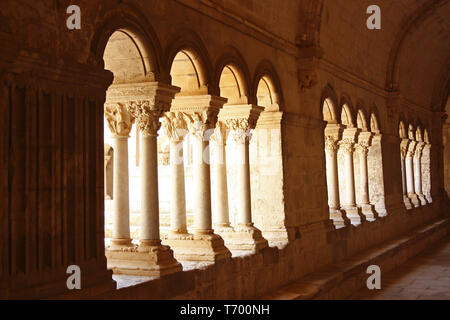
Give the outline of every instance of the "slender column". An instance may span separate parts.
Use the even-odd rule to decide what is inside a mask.
[[[249,142],[251,138],[251,134],[248,128],[248,120],[233,120],[229,121],[230,125],[232,128],[232,135],[236,143],[237,159],[237,169],[238,187],[237,185],[238,193],[238,213],[237,224],[240,226],[253,226],[251,215],[251,204],[250,181],[249,152]]]
[[[229,118],[225,121],[227,126],[231,131],[232,136],[235,142],[237,173],[237,186],[238,200],[237,209],[238,213],[237,222],[234,227],[234,231],[232,235],[225,238],[226,245],[233,249],[240,250],[247,250],[256,252],[268,246],[267,240],[263,238],[260,230],[254,226],[252,219],[251,200],[250,172],[249,153],[249,145],[251,137],[251,130],[256,127],[256,122],[263,108],[251,105],[246,105],[248,114],[237,117]],[[244,106],[240,107],[244,110]]]
[[[337,155],[338,145],[336,138],[331,135],[325,136],[326,163],[326,172],[327,182],[328,198],[328,202],[330,213],[330,217],[334,223],[337,228],[345,226],[345,220],[340,209],[339,188]]]
[[[215,185],[214,183],[215,190],[214,194],[216,195],[214,212],[216,216],[215,226],[218,231],[225,231],[225,229],[230,229],[229,213],[228,200],[227,179],[226,154],[226,130],[221,122],[218,121],[214,133],[211,137],[211,146],[214,150],[213,154],[214,154],[213,164],[215,167]]]
[[[423,164],[424,168],[424,176],[426,180],[426,182],[425,186],[422,186],[424,195],[428,203],[432,203],[431,190],[431,177],[430,173],[431,167],[431,144],[427,143],[426,143],[424,147],[422,159],[426,158],[425,159]]]
[[[163,111],[148,101],[141,101],[137,102],[131,102],[128,106],[128,110],[136,117],[139,128],[142,135],[142,144],[141,181],[141,222],[140,245],[140,249],[150,246],[160,245],[159,218],[158,181],[157,156],[157,137],[160,126],[159,118]]]
[[[105,116],[108,122],[108,125],[113,135],[114,143],[114,151],[113,182],[114,186],[113,191],[113,209],[114,213],[113,220],[113,227],[111,243],[111,248],[127,247],[132,246],[130,235],[129,216],[129,184],[128,161],[128,139],[134,120],[123,104],[118,103],[116,104],[105,104]]]
[[[409,140],[407,139],[402,139],[400,149],[401,160],[402,182],[403,198],[406,209],[410,209],[414,206],[413,205],[409,197],[408,198],[407,188],[406,175],[407,177],[406,171],[406,167],[405,162],[408,149]]]
[[[226,100],[219,97],[208,95],[201,95],[199,96],[179,96],[172,102],[171,112],[182,113],[189,133],[188,138],[192,139],[193,171],[193,176],[194,182],[192,187],[194,192],[194,222],[192,234],[179,235],[178,237],[169,236],[164,242],[172,247],[175,253],[175,258],[185,261],[216,261],[231,257],[231,253],[224,245],[224,241],[219,235],[215,234],[212,228],[211,191],[210,163],[209,144],[210,137],[216,124],[218,112]]]
[[[414,189],[419,199],[421,205],[426,205],[426,202],[427,203],[423,194],[422,187],[422,170],[421,166],[422,158],[422,151],[425,144],[424,142],[418,142],[416,148],[413,160],[414,170]]]
[[[372,137],[372,133],[368,132],[362,132],[359,136],[357,148],[359,163],[359,176],[360,194],[361,196],[358,204],[366,218],[367,221],[373,221],[376,219],[376,215],[375,211],[373,207],[370,203],[369,194],[368,165],[367,167],[367,157]]]
[[[359,210],[356,206],[355,192],[354,173],[353,157],[354,147],[354,134],[351,134],[351,137],[344,136],[344,139],[339,142],[340,147],[338,148],[343,152],[344,166],[344,173],[345,185],[343,197],[342,202],[342,209],[345,210],[347,216],[351,221],[352,225],[359,225],[362,220]]]
[[[415,194],[414,187],[414,178],[413,159],[415,151],[416,146],[416,142],[411,140],[408,147],[408,151],[405,158],[406,178],[406,182],[407,192],[408,196],[415,207],[419,206],[419,201],[417,195]]]
[[[184,137],[187,132],[187,128],[184,116],[181,112],[167,112],[163,118],[163,128],[170,141],[170,155],[171,177],[171,209],[169,238],[187,234],[186,215],[185,184],[183,153],[183,143]]]

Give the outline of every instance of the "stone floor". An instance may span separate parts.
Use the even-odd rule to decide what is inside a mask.
[[[418,256],[411,259],[401,266],[390,272],[384,275],[381,269],[381,290],[371,290],[364,288],[353,295],[350,299],[367,300],[377,299],[378,300],[426,300],[437,299],[450,300],[450,235],[444,239],[435,247],[427,249]]]

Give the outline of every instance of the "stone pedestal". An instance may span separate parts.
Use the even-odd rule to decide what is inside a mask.
[[[141,242],[138,248],[132,248],[120,250],[106,250],[107,264],[108,268],[112,270],[115,274],[122,274],[153,277],[154,276],[158,277],[176,272],[182,271],[182,266],[178,261],[174,259],[173,251],[167,246],[161,245],[160,241],[154,241],[145,243]]]

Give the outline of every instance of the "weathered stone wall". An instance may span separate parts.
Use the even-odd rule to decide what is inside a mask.
[[[370,33],[364,28],[366,3],[337,1],[316,2],[324,5],[322,11],[300,6],[311,1],[289,3],[277,1],[259,2],[166,0],[136,1],[76,1],[82,11],[82,30],[66,30],[66,9],[72,1],[26,1],[0,1],[0,40],[2,44],[0,52],[1,165],[0,256],[0,297],[48,296],[66,292],[66,267],[70,264],[79,264],[83,271],[83,294],[96,295],[109,290],[114,294],[111,273],[107,271],[104,250],[104,185],[103,107],[106,89],[113,80],[111,73],[104,70],[103,53],[109,36],[118,29],[125,29],[134,35],[151,61],[146,79],[170,84],[171,59],[180,48],[193,48],[202,60],[209,94],[220,95],[219,82],[222,65],[229,63],[237,65],[245,82],[242,91],[250,103],[257,103],[256,88],[261,74],[269,74],[274,80],[280,101],[281,120],[266,126],[280,131],[280,136],[265,142],[261,131],[256,130],[252,148],[252,203],[255,222],[269,238],[280,233],[289,243],[282,249],[269,248],[258,254],[225,260],[202,272],[192,271],[173,275],[173,282],[162,282],[168,289],[165,298],[237,298],[252,297],[332,263],[338,263],[353,255],[438,218],[444,211],[443,198],[443,164],[441,115],[432,111],[430,82],[423,83],[426,90],[401,91],[397,82],[406,75],[386,80],[387,69],[401,71],[420,63],[426,74],[409,76],[407,88],[418,88],[421,82],[437,79],[436,70],[444,69],[440,64],[447,53],[444,39],[431,44],[420,60],[407,58],[408,50],[401,51],[398,67],[389,69],[401,29],[400,23],[418,7],[415,1],[385,1],[384,31]],[[336,230],[328,218],[322,102],[327,93],[338,108],[347,103],[354,119],[359,106],[377,117],[382,138],[369,157],[371,199],[379,205],[384,197],[386,216],[370,223]],[[417,126],[418,118],[429,131],[432,148],[430,169],[433,203],[407,211],[402,200],[398,124],[402,118]],[[310,10],[320,18],[312,20],[308,35],[297,33],[298,15],[308,16]],[[177,280],[196,282],[191,291],[180,292],[169,290]],[[264,175],[264,166],[254,166],[268,159],[276,169],[274,175]],[[309,33],[320,33],[319,42],[308,42]],[[266,142],[275,149],[273,156],[264,154]],[[427,25],[431,34],[438,34],[436,22]],[[420,34],[407,39],[408,46],[424,36]],[[133,288],[129,288],[123,292],[133,297]]]

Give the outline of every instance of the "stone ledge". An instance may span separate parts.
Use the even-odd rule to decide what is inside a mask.
[[[365,284],[365,280],[368,276],[366,270],[369,265],[378,264],[384,273],[398,266],[410,258],[421,252],[426,244],[432,243],[440,239],[450,233],[450,219],[444,219],[433,222],[424,227],[419,228],[405,236],[386,242],[382,245],[369,250],[362,254],[356,255],[340,263],[330,265],[321,271],[315,272],[304,277],[298,281],[282,287],[270,294],[263,295],[260,299],[269,300],[293,300],[316,299],[342,299],[348,297]]]

